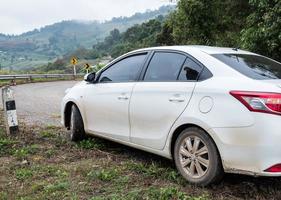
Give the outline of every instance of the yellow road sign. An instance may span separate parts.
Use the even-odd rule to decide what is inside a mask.
[[[76,65],[78,62],[77,58],[73,57],[72,59],[71,57],[71,63],[72,65]]]
[[[86,70],[89,70],[91,66],[90,66],[87,62],[84,66]]]

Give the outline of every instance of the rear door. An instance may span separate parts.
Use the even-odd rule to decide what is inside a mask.
[[[158,51],[153,53],[153,55],[143,76],[143,80],[137,83],[134,87],[130,105],[130,116],[131,130],[130,139],[133,143],[159,150],[163,149],[166,141],[167,136],[173,124],[187,106],[192,95],[196,82],[198,76],[202,69],[203,68],[184,54],[176,52]]]

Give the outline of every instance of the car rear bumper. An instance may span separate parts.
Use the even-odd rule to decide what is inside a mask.
[[[213,137],[216,143],[221,156],[224,168],[226,172],[230,172],[248,174],[259,176],[281,176],[281,172],[270,173],[265,171],[267,169],[277,164],[281,163],[281,127],[280,129],[281,116],[268,114],[254,113],[255,117],[255,124],[251,126],[245,127],[212,128],[208,131]]]

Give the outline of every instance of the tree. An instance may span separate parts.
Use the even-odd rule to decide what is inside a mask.
[[[198,44],[215,45],[215,36],[217,33],[217,12],[216,14],[217,6],[217,1],[203,0],[182,0],[178,2],[178,7],[172,18],[170,18],[170,25],[173,29],[173,34],[174,40],[176,44]]]
[[[120,31],[119,30],[115,28],[116,29],[113,29],[110,33],[111,38],[112,36],[113,41],[118,41],[120,38]]]
[[[243,30],[242,33],[241,43],[243,48],[265,55],[277,60],[281,61],[281,31],[280,33],[281,27],[281,0],[250,0],[250,4],[253,8],[254,12],[248,16],[246,26]]]
[[[244,0],[193,0],[180,0],[176,10],[169,16],[164,25],[160,34],[157,38],[157,41],[161,44],[167,45],[174,44],[180,45],[181,44],[195,44],[238,47],[239,43],[240,33],[250,12],[248,1]]]
[[[169,25],[168,21],[166,21],[163,26],[160,33],[158,35],[157,33],[156,42],[158,45],[174,45],[175,43],[173,36],[173,28]]]

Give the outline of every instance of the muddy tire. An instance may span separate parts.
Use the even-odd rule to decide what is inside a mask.
[[[70,122],[70,129],[68,135],[70,140],[73,141],[79,141],[84,139],[85,138],[85,134],[83,120],[80,112],[77,106],[76,105],[72,105],[71,111]]]
[[[213,183],[218,183],[222,178],[224,173],[222,165],[220,156],[215,144],[210,136],[206,132],[199,128],[195,127],[184,129],[178,137],[175,143],[174,150],[174,161],[177,168],[181,175],[189,182],[193,184],[201,186],[205,186],[209,185]]]

